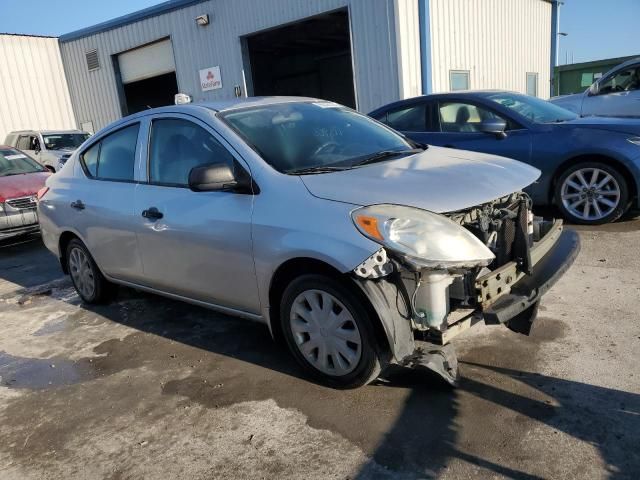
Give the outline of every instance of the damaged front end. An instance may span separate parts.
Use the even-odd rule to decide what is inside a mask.
[[[503,324],[515,332],[529,335],[540,298],[572,264],[579,250],[579,240],[575,232],[563,230],[562,221],[532,216],[530,198],[521,191],[482,205],[442,215],[402,211],[406,207],[386,206],[367,207],[354,212],[354,221],[362,233],[384,245],[354,270],[356,282],[369,298],[380,317],[391,349],[392,362],[411,367],[423,367],[435,372],[451,384],[455,384],[457,377],[457,360],[450,340],[482,320],[487,324]]]

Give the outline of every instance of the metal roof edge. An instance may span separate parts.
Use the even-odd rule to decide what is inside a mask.
[[[192,5],[204,2],[208,0],[169,0],[160,4],[106,21],[98,24],[74,31],[60,36],[59,39],[60,43],[68,42],[99,33],[114,29],[152,17],[191,6]]]
[[[58,38],[58,37],[50,35],[28,34],[20,33],[0,32],[0,36],[13,36],[22,37],[43,38],[54,38],[52,39]]]
[[[577,70],[585,68],[604,66],[612,64],[621,65],[624,63],[632,61],[638,59],[640,59],[640,55],[632,55],[630,56],[616,57],[604,59],[583,62],[579,62],[571,64],[560,65],[556,67],[558,71],[562,72],[567,71]]]

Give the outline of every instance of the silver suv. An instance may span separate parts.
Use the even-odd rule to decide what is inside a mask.
[[[577,235],[557,221],[545,221],[532,215],[530,198],[520,190],[536,180],[541,172],[531,166],[501,157],[416,144],[379,122],[335,103],[311,99],[275,97],[167,107],[145,111],[116,122],[92,137],[47,184],[38,204],[43,240],[70,276],[80,297],[88,304],[108,300],[115,284],[134,287],[266,324],[275,338],[283,339],[297,361],[312,375],[332,387],[357,387],[374,379],[390,363],[431,369],[455,384],[458,364],[449,340],[479,321],[503,325],[528,335],[541,296],[573,261],[578,249]]]
[[[56,172],[61,168],[71,155],[84,141],[90,137],[89,133],[77,130],[59,131],[41,131],[27,130],[25,131],[18,131],[9,133],[5,140],[5,144],[18,149],[26,153],[52,172]]]

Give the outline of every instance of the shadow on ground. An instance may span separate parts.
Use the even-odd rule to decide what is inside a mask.
[[[389,475],[401,478],[434,477],[444,472],[454,460],[463,462],[474,472],[497,474],[512,478],[535,479],[549,476],[523,471],[521,464],[531,465],[533,456],[550,452],[527,451],[525,436],[535,428],[544,427],[549,433],[549,448],[553,449],[553,436],[560,432],[593,445],[606,465],[611,478],[637,478],[640,461],[634,450],[640,430],[640,395],[595,386],[527,372],[534,366],[536,348],[543,339],[515,337],[511,348],[492,350],[486,345],[467,351],[461,359],[462,379],[458,390],[450,390],[437,379],[425,373],[393,369],[378,384],[355,390],[337,391],[310,383],[285,351],[273,342],[265,326],[236,319],[152,295],[121,288],[117,301],[109,305],[82,308],[73,322],[83,322],[89,317],[112,321],[138,330],[121,339],[110,339],[97,346],[95,351],[103,356],[75,361],[66,382],[51,381],[32,371],[26,377],[20,359],[11,359],[17,383],[7,382],[9,387],[41,389],[58,385],[68,386],[137,367],[184,372],[183,366],[189,368],[189,375],[181,374],[161,385],[162,394],[182,397],[185,404],[196,402],[209,408],[216,408],[248,400],[274,399],[281,407],[298,409],[306,415],[311,426],[335,431],[357,445],[375,461],[362,467],[357,478],[379,478],[381,465]],[[49,328],[53,334],[60,332],[60,324]],[[594,467],[585,464],[585,475]],[[37,368],[26,361],[24,368]],[[46,360],[42,368],[50,371]],[[52,301],[41,297],[38,301]]]

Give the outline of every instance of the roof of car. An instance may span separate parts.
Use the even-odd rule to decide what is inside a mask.
[[[79,133],[88,133],[83,131],[75,129],[70,130],[27,130],[13,131],[9,134],[27,134],[31,133],[50,134],[56,134]]]
[[[371,114],[375,114],[386,111],[394,107],[409,104],[416,100],[423,98],[426,99],[432,99],[452,97],[459,98],[466,98],[464,97],[472,98],[487,97],[494,94],[512,94],[525,95],[519,92],[495,89],[488,89],[486,90],[461,90],[446,92],[428,94],[400,100],[381,106],[369,113]]]

